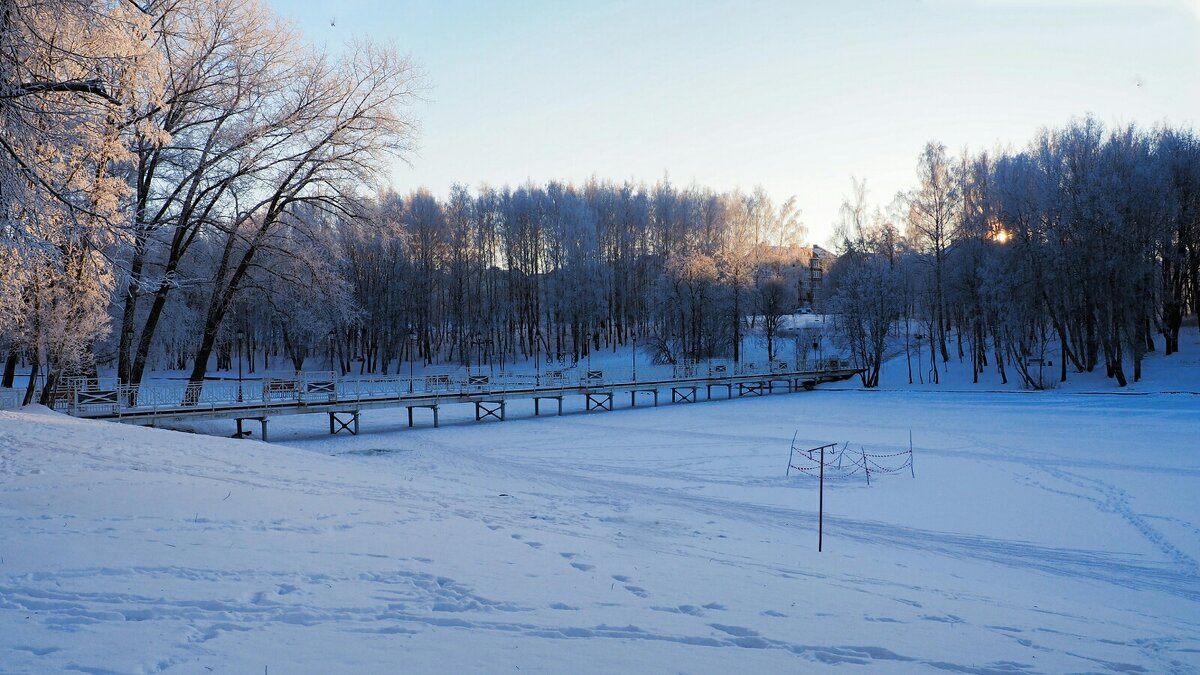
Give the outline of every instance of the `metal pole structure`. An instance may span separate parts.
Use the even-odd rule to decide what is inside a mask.
[[[535,386],[540,386],[540,350],[541,334],[540,329],[536,329],[534,334],[535,350],[535,366],[536,370],[535,379]]]
[[[632,381],[636,383],[636,366],[637,344],[637,335],[631,330],[630,336],[632,339],[633,346],[632,355]]]
[[[910,472],[911,476],[915,479],[915,469],[913,465],[913,452],[912,435],[912,431],[910,428],[909,433],[909,456]]]
[[[477,351],[477,369],[482,373],[483,347],[483,339],[480,333],[476,332],[474,335],[475,339],[475,344]]]
[[[822,446],[820,450],[819,489],[819,526],[818,551],[821,552],[823,547],[823,488],[824,470],[825,462],[824,462],[826,446]]]
[[[789,454],[788,466],[785,475],[790,477],[790,470],[792,467],[792,460],[794,455],[795,445],[795,439],[798,434],[798,429],[794,434],[791,444]]]
[[[243,402],[243,381],[242,356],[244,333],[240,328],[237,333],[238,343],[238,395],[237,400],[239,403]]]

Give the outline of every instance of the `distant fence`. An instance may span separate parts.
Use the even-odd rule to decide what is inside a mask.
[[[24,391],[16,389],[0,389],[0,410],[11,409],[20,408],[24,398]]]

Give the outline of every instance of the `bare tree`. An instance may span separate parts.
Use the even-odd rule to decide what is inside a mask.
[[[208,301],[202,337],[194,359],[190,382],[202,383],[220,326],[259,250],[278,228],[286,225],[293,209],[304,204],[323,209],[342,209],[361,184],[377,180],[386,157],[402,156],[411,148],[416,126],[406,112],[416,97],[421,76],[411,63],[392,50],[363,43],[336,64],[307,53],[303,61],[292,61],[287,87],[262,101],[263,113],[283,109],[284,119],[274,120],[268,142],[257,147],[258,168],[250,176],[249,191],[240,195],[231,219],[216,226],[224,243]]]

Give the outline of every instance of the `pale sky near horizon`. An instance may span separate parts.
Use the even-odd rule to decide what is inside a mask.
[[[392,188],[404,193],[422,186],[443,197],[456,181],[473,187],[559,180],[579,183],[589,177],[654,183],[666,176],[679,187],[695,183],[719,190],[765,188],[777,203],[796,194],[812,242],[826,243],[852,175],[866,179],[871,202],[884,206],[914,182],[917,155],[927,140],[938,139],[953,151],[1023,145],[1043,126],[1059,126],[1090,113],[1105,123],[1200,125],[1200,0],[965,0],[821,3],[733,0],[564,1],[266,0],[315,42],[335,48],[354,36],[392,42],[421,65],[431,87],[415,112],[422,126],[419,152],[393,172]]]

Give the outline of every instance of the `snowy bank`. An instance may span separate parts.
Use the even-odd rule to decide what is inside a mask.
[[[399,414],[370,413],[362,437],[326,437],[316,415],[280,421],[281,446],[78,420],[59,415],[0,412],[0,672],[340,672],[852,672],[1189,672],[1200,668],[1200,456],[1195,449],[1200,397],[1180,395],[1100,396],[820,392],[562,417],[406,430]],[[913,429],[916,474],[826,483],[825,553],[816,553],[816,483],[808,477],[784,477],[789,444],[846,442],[875,451],[904,450]]]

